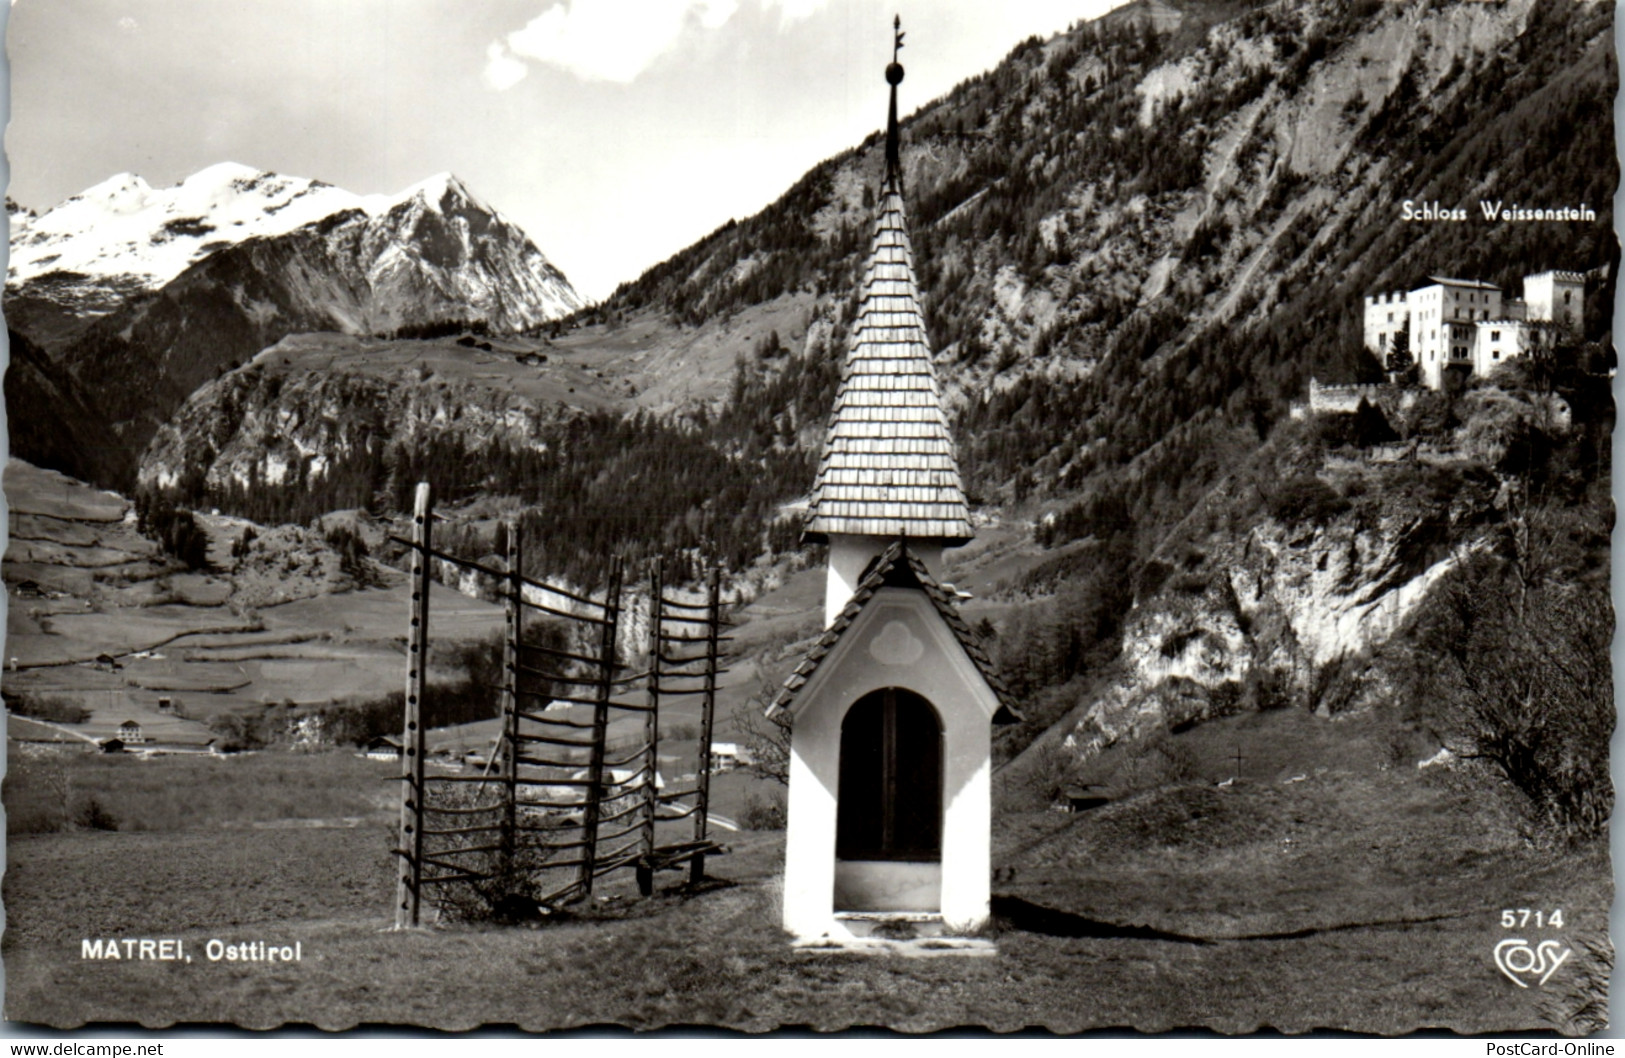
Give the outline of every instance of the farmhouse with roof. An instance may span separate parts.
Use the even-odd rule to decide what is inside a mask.
[[[1580,272],[1549,271],[1523,278],[1523,299],[1505,298],[1499,287],[1485,281],[1429,276],[1429,284],[1412,291],[1374,294],[1364,298],[1363,334],[1365,347],[1385,361],[1399,331],[1407,332],[1409,351],[1427,388],[1441,389],[1447,369],[1483,377],[1502,363],[1527,354],[1536,344],[1557,334],[1579,334],[1583,321],[1584,277]]]
[[[896,104],[903,68],[894,61],[886,70],[891,89],[884,179],[877,226],[824,451],[812,493],[804,539],[829,543],[825,601],[826,628],[770,708],[792,714],[784,907],[784,927],[802,939],[866,936],[879,921],[901,918],[922,932],[976,926],[989,915],[992,723],[1017,720],[984,651],[957,612],[957,593],[939,580],[943,550],[971,540],[969,514],[926,335],[905,221]]]

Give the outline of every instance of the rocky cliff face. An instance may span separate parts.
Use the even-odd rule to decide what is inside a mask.
[[[1427,601],[1431,589],[1468,556],[1494,546],[1506,499],[1493,476],[1469,452],[1469,440],[1483,425],[1469,422],[1446,448],[1423,450],[1418,464],[1393,451],[1375,451],[1363,457],[1331,457],[1294,481],[1297,500],[1249,517],[1247,496],[1220,491],[1196,520],[1252,521],[1239,532],[1200,531],[1171,546],[1149,567],[1162,583],[1146,585],[1124,628],[1119,678],[1058,728],[1064,747],[1084,761],[1111,745],[1249,709],[1300,707],[1333,717],[1393,696],[1384,653]]]
[[[570,413],[560,405],[529,400],[501,387],[439,377],[418,369],[370,370],[362,363],[320,372],[279,369],[284,352],[301,346],[299,337],[273,347],[254,362],[199,387],[156,432],[140,461],[138,485],[195,494],[251,493],[258,488],[313,485],[351,465],[385,460],[391,450],[433,437],[451,441],[466,451],[477,452],[499,444],[520,448],[533,444],[542,424]]]

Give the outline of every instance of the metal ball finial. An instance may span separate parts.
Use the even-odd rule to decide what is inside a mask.
[[[896,62],[892,62],[886,68],[885,75],[888,83],[893,86],[897,86],[903,81],[905,72],[903,66]]]

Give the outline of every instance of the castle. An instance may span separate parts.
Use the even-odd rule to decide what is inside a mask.
[[[1522,300],[1504,296],[1499,287],[1485,281],[1429,276],[1429,284],[1411,291],[1384,293],[1364,297],[1364,346],[1385,362],[1399,331],[1408,332],[1409,350],[1425,386],[1436,390],[1442,388],[1447,367],[1475,375],[1486,375],[1502,362],[1524,355],[1554,332],[1577,336],[1582,331],[1584,279],[1581,273],[1555,270],[1524,277]]]

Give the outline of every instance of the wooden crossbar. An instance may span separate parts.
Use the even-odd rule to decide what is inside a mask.
[[[709,612],[709,603],[691,603],[677,600],[661,595],[659,599],[663,609],[678,609],[699,612]]]
[[[599,617],[562,610],[529,600],[521,600],[520,605],[527,609],[570,620],[578,621],[595,625],[602,625],[608,623]],[[526,584],[536,584],[527,579]]]
[[[633,814],[633,813],[643,811],[643,806],[641,802],[632,805],[613,814],[600,816],[600,824],[617,820]],[[607,840],[601,837],[600,840]]]
[[[489,875],[465,872],[451,875],[429,877],[425,877],[420,880],[420,884],[424,886],[470,881],[484,881],[489,879]]]
[[[545,654],[552,657],[578,662],[583,664],[600,665],[601,659],[537,644],[522,644],[521,649]],[[528,668],[523,666],[520,671],[527,671],[537,675],[551,676],[552,674]]]
[[[608,610],[605,602],[587,597],[553,585],[527,578],[522,578],[524,585],[528,587],[558,595],[578,603],[595,607],[602,611]],[[585,617],[585,615],[568,614],[567,616]]]
[[[617,768],[630,764],[647,754],[652,747],[653,743],[646,743],[625,757],[614,760],[605,760],[606,767]],[[647,771],[646,765],[639,771]]]
[[[668,613],[661,616],[662,621],[671,622],[678,622],[699,625],[703,627],[709,627],[711,621],[706,617],[692,617]]]
[[[493,804],[475,807],[460,807],[438,806],[429,803],[423,806],[424,811],[439,814],[462,815],[472,815],[502,810],[504,806],[500,801]]]
[[[488,832],[500,832],[508,828],[506,821],[497,823],[477,826],[442,829],[434,829],[424,828],[421,832],[426,836],[454,836]]]
[[[534,742],[576,748],[592,749],[596,743],[590,741],[584,741],[577,739],[567,739],[546,735],[524,732],[512,736],[517,742]]]
[[[522,808],[534,808],[556,810],[573,810],[581,808],[581,802],[576,801],[564,802],[525,799],[521,798],[516,800],[516,806]]]
[[[564,761],[519,754],[516,758],[516,763],[523,766],[551,768],[578,768],[582,766],[582,761]],[[524,782],[537,785],[545,785],[547,780],[522,779]]]
[[[713,638],[709,636],[699,637],[686,637],[661,633],[658,637],[661,642],[668,643],[704,645]],[[716,642],[732,642],[735,636],[714,636]],[[669,620],[682,620],[679,618],[665,618]]]
[[[539,714],[522,711],[518,714],[521,719],[540,723],[553,724],[567,728],[585,730],[592,730],[593,724],[586,722],[580,722],[569,720],[558,715]]]

